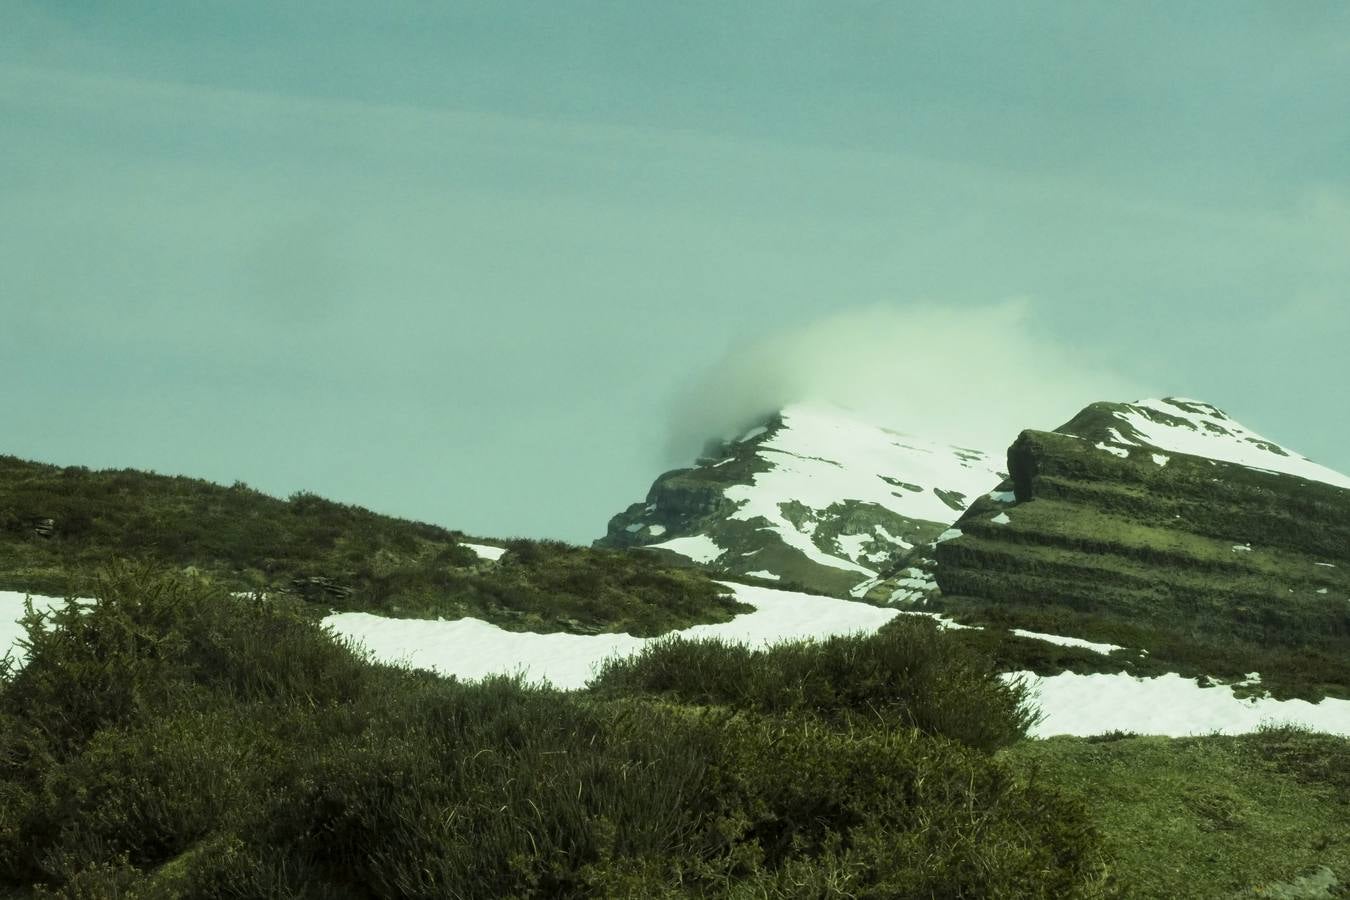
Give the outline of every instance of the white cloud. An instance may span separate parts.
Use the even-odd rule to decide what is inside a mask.
[[[904,432],[994,450],[1003,449],[1023,428],[1056,428],[1091,401],[1135,399],[1154,391],[1104,367],[1088,348],[1069,347],[1035,333],[1030,301],[1011,300],[978,307],[956,308],[929,303],[902,306],[878,305],[850,310],[799,328],[781,331],[732,350],[722,362],[685,392],[676,409],[671,451],[686,458],[710,438],[730,436],[749,422],[794,401],[826,402],[846,407],[872,420]]]

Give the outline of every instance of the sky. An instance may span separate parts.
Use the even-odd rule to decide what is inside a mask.
[[[980,3],[769,0],[466,2],[259,0],[91,3],[0,1],[0,453],[67,465],[140,468],[247,484],[283,497],[300,490],[485,536],[547,536],[588,543],[663,470],[688,463],[707,436],[799,394],[884,412],[890,426],[926,435],[967,420],[1012,427],[1054,427],[1092,400],[1181,394],[1219,405],[1249,427],[1345,473],[1350,454],[1350,6],[1337,2]]]

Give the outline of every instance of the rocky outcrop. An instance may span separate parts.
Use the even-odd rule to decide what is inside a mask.
[[[940,595],[936,607],[985,619],[1140,648],[1217,676],[1260,670],[1267,684],[1282,673],[1301,681],[1296,691],[1350,696],[1350,490],[1320,480],[1199,455],[1178,453],[1162,439],[1150,444],[1119,430],[1112,436],[1092,432],[1083,422],[1101,416],[1101,408],[1091,408],[1064,428],[1081,434],[1024,431],[1008,450],[1009,479],[1001,489],[977,500],[956,523],[954,535],[931,548]],[[1291,468],[1300,458],[1268,442],[1263,452],[1286,457]],[[1241,438],[1252,446],[1265,439]]]
[[[291,587],[294,592],[307,601],[324,603],[333,602],[344,604],[350,601],[355,594],[354,588],[344,585],[324,576],[298,576],[292,580]]]

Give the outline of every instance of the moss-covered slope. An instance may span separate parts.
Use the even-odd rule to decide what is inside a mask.
[[[701,622],[727,621],[741,607],[701,571],[666,566],[649,554],[573,547],[556,542],[521,540],[498,542],[507,551],[497,560],[485,558],[458,531],[395,518],[303,493],[283,502],[239,483],[229,488],[201,480],[135,471],[91,471],[82,467],[63,468],[0,456],[0,589],[51,595],[88,595],[100,568],[115,558],[141,560],[196,573],[236,592],[292,593],[319,609],[358,610],[402,616],[457,618],[472,615],[518,631],[622,631],[650,635]]]
[[[1003,494],[979,498],[956,524],[959,535],[930,548],[942,597],[929,605],[979,621],[1113,643],[1147,653],[1115,654],[1100,665],[1145,674],[1165,670],[1237,680],[1254,670],[1275,695],[1350,697],[1350,491],[1318,480],[1160,448],[1128,434],[1093,431],[1114,428],[1112,410],[1094,406],[1065,427],[1077,434],[1025,431],[1008,451],[1010,477]]]

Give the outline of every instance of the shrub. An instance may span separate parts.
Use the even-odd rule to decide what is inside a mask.
[[[765,649],[752,649],[715,640],[693,640],[677,637],[650,643],[636,656],[608,660],[590,686],[603,696],[645,694],[665,696],[684,703],[721,705],[771,714],[795,711],[811,712],[839,722],[863,719],[916,728],[924,733],[949,737],[988,752],[1023,738],[1037,719],[1024,684],[1002,682],[986,661],[941,634],[931,621],[905,617],[888,624],[875,635],[834,637],[823,641],[785,643]]]

